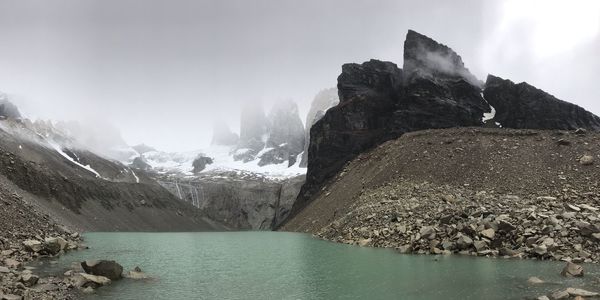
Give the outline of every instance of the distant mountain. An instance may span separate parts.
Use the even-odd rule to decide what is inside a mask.
[[[141,231],[210,230],[216,228],[217,224],[204,217],[192,206],[176,198],[143,171],[133,169],[116,161],[96,154],[53,122],[41,121],[32,122],[27,119],[10,119],[0,120],[0,185],[13,189],[16,195],[23,198],[43,211],[53,218],[80,230],[108,231],[137,230]]]
[[[313,125],[324,116],[326,111],[339,103],[338,92],[337,88],[329,88],[321,91],[316,95],[312,102],[308,113],[306,117],[305,130],[305,144],[301,160],[300,167],[306,167],[308,163],[308,147],[310,139],[310,130]]]
[[[21,115],[18,109],[14,104],[9,101],[9,97],[5,94],[4,93],[0,93],[0,118],[4,118],[17,119],[21,118]]]

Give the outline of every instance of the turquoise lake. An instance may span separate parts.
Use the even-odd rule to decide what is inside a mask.
[[[585,265],[586,273],[585,278],[565,279],[559,273],[565,263],[452,256],[402,255],[392,250],[367,248],[338,244],[316,239],[307,234],[277,232],[217,232],[213,233],[88,233],[83,236],[90,250],[71,252],[54,261],[39,262],[37,273],[48,274],[62,273],[74,262],[91,259],[104,259],[117,260],[127,271],[137,266],[155,279],[145,281],[121,280],[99,289],[95,293],[85,297],[89,299],[527,299],[568,287],[581,287],[595,291],[600,290],[600,268],[595,265]],[[536,276],[549,283],[537,285],[527,285],[527,278]]]

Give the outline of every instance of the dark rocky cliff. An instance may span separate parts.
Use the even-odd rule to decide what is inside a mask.
[[[331,109],[311,127],[306,183],[303,187],[293,208],[292,215],[296,214],[316,196],[331,177],[340,171],[346,163],[372,147],[411,131],[457,127],[484,126],[484,113],[493,112],[492,106],[496,109],[495,121],[508,128],[571,129],[581,127],[594,130],[600,129],[597,117],[574,105],[557,99],[526,84],[515,84],[490,77],[486,88],[465,66],[460,56],[448,47],[411,30],[407,34],[404,46],[404,68],[400,69],[394,63],[373,60],[360,64],[344,64],[338,78],[339,104]]]
[[[526,83],[516,84],[512,82],[489,74],[485,86],[484,95],[489,104],[497,110],[494,120],[506,128],[552,129],[573,130],[579,128],[585,128],[595,130],[600,130],[600,118],[580,107],[571,103],[560,100],[549,94]]]

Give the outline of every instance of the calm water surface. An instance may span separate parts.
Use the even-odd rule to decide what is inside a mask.
[[[599,290],[600,267],[586,265],[586,277],[582,279],[564,279],[558,275],[564,263],[444,256],[402,255],[390,250],[366,248],[332,243],[315,239],[306,234],[271,232],[225,232],[221,233],[90,233],[83,235],[90,250],[68,253],[54,262],[41,264],[38,271],[43,274],[63,272],[72,262],[90,259],[112,259],[122,264],[127,271],[138,265],[157,280],[146,281],[121,280],[86,297],[90,299],[524,299],[570,286]],[[536,276],[550,283],[534,286],[525,283],[530,276]]]

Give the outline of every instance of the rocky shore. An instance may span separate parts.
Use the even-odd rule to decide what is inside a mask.
[[[401,181],[396,184],[385,185],[363,194],[346,215],[338,219],[315,234],[319,237],[336,242],[366,246],[394,248],[403,253],[432,254],[459,254],[479,256],[495,256],[594,263],[600,262],[600,200],[598,194],[579,194],[574,190],[565,189],[558,197],[533,195],[520,196],[487,191],[436,185],[429,183],[413,183]]]
[[[29,299],[75,299],[76,295],[73,284],[65,279],[57,277],[41,277],[36,274],[35,268],[27,266],[27,263],[40,258],[57,256],[69,251],[83,248],[82,240],[79,234],[55,223],[49,215],[41,213],[33,206],[25,201],[19,194],[2,185],[0,189],[0,238],[0,299],[12,300]]]

